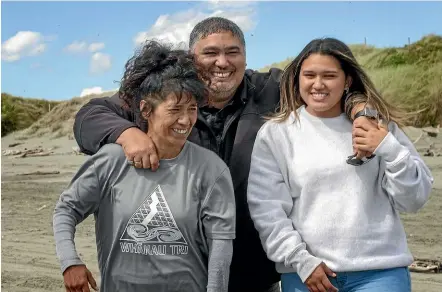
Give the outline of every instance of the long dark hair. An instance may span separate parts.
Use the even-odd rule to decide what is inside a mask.
[[[280,122],[285,121],[293,111],[297,119],[296,109],[305,104],[300,94],[299,81],[301,67],[304,61],[312,54],[318,54],[331,56],[338,60],[345,75],[352,77],[352,82],[349,88],[349,94],[359,93],[353,97],[363,97],[361,98],[353,98],[346,102],[364,101],[364,99],[379,112],[385,122],[394,121],[401,127],[404,123],[403,119],[405,115],[398,109],[394,107],[382,98],[381,94],[377,90],[369,77],[358,63],[351,50],[345,43],[333,38],[323,38],[319,39],[315,39],[308,43],[298,56],[285,68],[281,78],[280,88],[281,92],[279,109],[270,119]],[[345,104],[345,97],[344,95],[341,104],[343,112],[345,106],[350,109],[350,106]]]

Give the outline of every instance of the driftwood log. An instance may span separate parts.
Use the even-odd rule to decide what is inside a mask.
[[[48,156],[52,154],[53,154],[53,148],[46,149],[46,150],[40,147],[37,148],[32,149],[16,150],[7,150],[3,151],[3,156],[15,156],[12,158],[38,157],[39,156]]]
[[[54,153],[52,151],[50,152],[45,152],[41,151],[43,152],[32,153],[34,152],[25,152],[15,158],[33,157],[46,156],[48,156]]]
[[[18,142],[10,144],[9,143],[8,147],[13,147],[23,144],[22,142]]]
[[[28,175],[45,175],[58,174],[61,172],[59,171],[34,171],[36,172],[32,172],[20,174],[25,176]]]
[[[417,259],[408,267],[410,272],[427,273],[438,273],[442,272],[442,260],[422,259]]]

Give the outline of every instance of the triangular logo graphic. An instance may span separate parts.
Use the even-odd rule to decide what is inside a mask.
[[[120,240],[141,243],[158,243],[165,244],[169,243],[174,244],[180,243],[188,245],[186,241],[178,227],[163,194],[161,187],[159,185],[145,200],[131,217],[128,222],[124,232],[120,239]]]

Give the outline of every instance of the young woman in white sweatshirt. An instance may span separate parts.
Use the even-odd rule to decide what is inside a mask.
[[[407,292],[412,290],[408,266],[414,260],[407,246],[406,236],[398,212],[416,212],[428,201],[433,181],[430,171],[400,127],[402,115],[382,98],[356,60],[348,46],[336,39],[326,38],[311,41],[286,69],[281,79],[281,102],[279,112],[263,125],[257,136],[252,156],[248,188],[248,200],[250,213],[268,257],[276,263],[277,269],[282,275],[282,292],[321,291]],[[359,112],[353,126],[345,112],[345,97],[356,92],[366,95],[371,109]],[[349,160],[349,154],[364,151],[374,154],[373,158],[357,166]],[[353,145],[347,142],[353,138]]]

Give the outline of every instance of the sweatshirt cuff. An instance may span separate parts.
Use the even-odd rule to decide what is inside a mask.
[[[405,157],[410,154],[409,150],[400,143],[394,136],[390,131],[381,142],[375,150],[374,154],[381,156],[386,162],[395,164],[401,160]]]
[[[298,262],[297,266],[298,266],[297,272],[301,279],[304,284],[307,279],[317,267],[321,264],[322,260],[313,256],[306,250],[302,250],[297,254]]]
[[[75,265],[84,265],[84,263],[78,258],[73,258],[75,259],[70,259],[62,260],[61,263],[61,273],[63,274],[67,268],[68,268]]]

